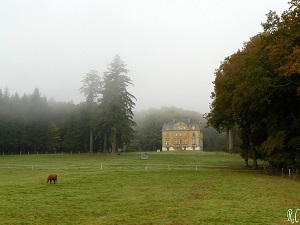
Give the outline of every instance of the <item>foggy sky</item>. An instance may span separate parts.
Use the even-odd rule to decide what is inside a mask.
[[[83,76],[91,70],[96,70],[101,76],[117,53],[126,64],[129,71],[129,75],[135,85],[128,90],[137,98],[135,110],[173,106],[202,113],[209,112],[210,94],[213,90],[214,71],[219,67],[221,61],[238,50],[251,37],[262,31],[261,23],[266,21],[265,14],[272,10],[280,14],[289,7],[286,0],[103,0],[0,0],[0,89],[8,88],[11,94],[18,93],[21,97],[24,93],[31,94],[35,88],[39,88],[40,92],[49,99],[53,97],[57,101],[72,101],[76,104],[86,99],[79,91]]]

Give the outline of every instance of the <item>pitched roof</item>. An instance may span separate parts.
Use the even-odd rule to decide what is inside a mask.
[[[186,130],[192,130],[192,127],[195,126],[194,130],[200,130],[201,124],[200,126],[200,122],[189,118],[187,119],[174,119],[168,122],[169,123],[164,123],[162,130],[179,130],[181,129],[176,127],[178,126],[174,126],[181,123],[188,125],[188,129]]]

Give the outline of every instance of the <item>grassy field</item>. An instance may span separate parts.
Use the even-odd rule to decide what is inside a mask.
[[[102,154],[88,155],[21,155],[0,156],[0,224],[146,224],[263,224],[291,224],[287,219],[287,210],[300,208],[300,182],[297,180],[265,175],[260,172],[246,169],[240,156],[227,154],[215,153],[191,152],[156,153],[148,152],[148,160],[140,160],[140,153],[126,153],[114,157]],[[46,177],[51,173],[56,173],[59,181],[55,184],[46,184]]]

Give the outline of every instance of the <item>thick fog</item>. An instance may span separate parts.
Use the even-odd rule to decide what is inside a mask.
[[[49,1],[33,0],[0,0],[0,89],[8,88],[11,94],[17,92],[21,96],[25,93],[32,93],[35,88],[39,88],[42,95],[60,101],[68,101],[73,100],[75,104],[85,100],[79,90],[83,76],[91,70],[97,70],[100,76],[117,53],[130,69],[129,75],[135,85],[128,90],[137,98],[135,110],[147,109],[152,107],[171,106],[205,113],[209,111],[210,94],[213,90],[214,71],[218,68],[222,60],[236,51],[251,37],[262,31],[261,23],[266,21],[265,14],[272,10],[280,14],[288,8],[287,0],[155,0],[53,0]]]

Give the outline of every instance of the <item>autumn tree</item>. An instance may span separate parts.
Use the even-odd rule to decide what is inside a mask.
[[[300,116],[300,47],[300,4],[299,0],[291,0],[289,9],[284,11],[280,17],[274,12],[270,11],[267,15],[267,22],[262,24],[264,31],[264,43],[268,52],[269,59],[276,74],[271,85],[269,110],[265,119],[267,129],[268,137],[259,149],[267,160],[269,161],[271,166],[295,167],[300,168]]]
[[[254,161],[254,166],[257,166],[256,161],[256,154],[264,159],[269,161],[270,165],[289,167],[300,167],[300,156],[299,152],[300,146],[299,129],[300,101],[297,88],[299,92],[299,65],[298,48],[300,39],[299,12],[299,1],[295,0],[290,2],[291,7],[279,17],[276,13],[270,12],[267,16],[267,22],[262,24],[265,30],[264,33],[259,34],[254,37],[240,50],[229,57],[227,57],[216,72],[215,85],[215,89],[212,94],[213,100],[210,113],[208,115],[208,119],[211,124],[219,129],[227,129],[237,123],[241,129],[243,143],[242,145],[244,149],[251,149],[252,156]],[[246,157],[249,154],[241,154]]]

